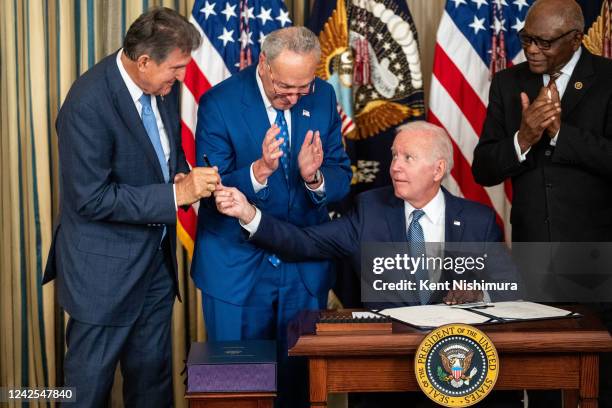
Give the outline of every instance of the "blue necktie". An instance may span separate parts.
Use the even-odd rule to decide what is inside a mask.
[[[412,219],[407,232],[407,236],[410,252],[410,256],[414,258],[418,258],[422,256],[426,256],[424,235],[422,227],[419,222],[419,219],[425,214],[423,210],[417,209],[412,212]],[[426,268],[417,268],[414,275],[417,283],[417,290],[420,286],[420,281],[424,281],[429,278],[429,274]],[[431,295],[431,291],[425,290],[419,290],[419,299],[421,304],[427,304]]]
[[[280,147],[283,154],[280,158],[280,162],[283,168],[286,180],[288,181],[289,175],[289,136],[288,127],[284,115],[284,111],[277,109],[277,115],[275,123],[280,129],[280,133],[277,135],[277,139],[284,138],[284,141]]]
[[[156,118],[151,106],[151,95],[143,93],[139,100],[142,106],[142,118],[143,124],[156,153],[159,163],[161,167],[165,182],[168,183],[169,179],[169,170],[167,161],[166,161],[161,142]]]

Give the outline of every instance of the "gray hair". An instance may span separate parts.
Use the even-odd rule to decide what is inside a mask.
[[[129,28],[125,36],[123,44],[124,53],[128,56],[130,60],[135,61],[142,55],[148,55],[158,64],[164,61],[173,50],[177,48],[184,53],[190,53],[199,47],[202,41],[200,33],[187,19],[171,9],[164,7],[156,7],[144,13],[135,20]]]
[[[320,44],[317,36],[308,28],[301,26],[294,26],[277,30],[272,32],[266,36],[262,45],[261,51],[266,57],[268,62],[273,61],[282,51],[287,50],[300,54],[308,54],[314,52],[317,60],[319,60],[321,53]]]
[[[537,8],[548,6],[546,13],[550,13],[550,10],[554,10],[554,15],[562,20],[565,26],[569,28],[584,32],[585,24],[584,17],[581,6],[576,1],[572,0],[562,1],[564,0],[537,0],[528,10],[525,20],[531,15],[533,11],[539,9]]]
[[[444,129],[433,124],[423,121],[413,121],[401,125],[396,128],[396,135],[402,132],[413,134],[426,135],[432,137],[432,161],[441,160],[445,161],[446,165],[445,177],[449,175],[454,165],[453,156],[453,148],[450,138]]]

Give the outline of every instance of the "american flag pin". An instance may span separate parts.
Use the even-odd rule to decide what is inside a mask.
[[[458,226],[462,225],[461,224],[461,222],[456,220],[454,220],[453,223],[453,225]]]
[[[302,115],[306,117],[310,117],[310,112],[307,110],[303,109]]]

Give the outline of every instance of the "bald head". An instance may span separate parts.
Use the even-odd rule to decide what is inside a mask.
[[[576,51],[580,48],[583,36],[584,20],[580,6],[573,0],[537,0],[529,10],[526,18],[524,28],[520,31],[521,42],[530,70],[536,74],[553,74],[560,71],[572,57]]]
[[[584,32],[584,18],[580,5],[574,0],[537,0],[528,11],[526,21],[533,20],[539,21],[545,16],[549,17],[549,22],[554,22],[555,26],[563,27],[567,30],[573,29]]]

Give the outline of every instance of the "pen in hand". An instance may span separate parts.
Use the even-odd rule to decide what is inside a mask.
[[[206,154],[203,154],[202,156],[204,163],[206,167],[213,167],[208,158]]]

